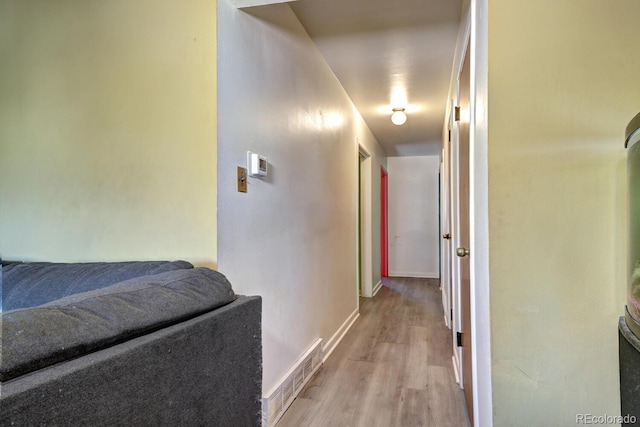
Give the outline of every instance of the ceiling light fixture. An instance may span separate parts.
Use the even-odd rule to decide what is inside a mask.
[[[406,122],[407,118],[405,111],[405,108],[393,108],[393,113],[391,116],[391,120],[394,125],[402,125]]]

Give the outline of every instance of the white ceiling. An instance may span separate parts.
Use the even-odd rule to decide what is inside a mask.
[[[368,125],[389,156],[439,155],[454,54],[463,0],[298,0],[290,3],[291,8],[314,41]],[[390,120],[392,107],[405,107],[408,118],[403,126],[394,126]]]

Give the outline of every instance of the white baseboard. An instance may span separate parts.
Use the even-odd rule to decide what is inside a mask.
[[[335,349],[344,336],[352,326],[359,316],[359,311],[357,307],[356,309],[345,321],[336,332],[330,339],[326,341],[326,345],[323,345],[323,363],[328,359],[331,354]]]
[[[381,280],[374,286],[373,291],[373,296],[374,296],[379,292],[382,287],[382,282]]]
[[[455,379],[457,384],[461,385],[460,377],[457,364],[456,361],[455,356],[452,356],[452,362],[454,370]]]
[[[262,427],[272,427],[277,423],[288,408],[305,385],[322,365],[322,339],[318,339],[294,364],[293,366],[262,399]]]
[[[417,272],[395,271],[390,271],[389,274],[390,277],[397,277],[420,278],[424,278],[439,279],[439,273]]]
[[[318,339],[294,364],[289,370],[263,398],[262,413],[262,427],[272,427],[278,422],[287,409],[292,403],[303,387],[311,378],[332,353],[359,316],[359,311],[357,308],[345,321],[331,338],[323,345],[322,339]]]

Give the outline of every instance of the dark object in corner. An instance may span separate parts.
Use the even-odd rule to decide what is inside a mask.
[[[630,419],[640,420],[640,339],[634,335],[628,326],[625,317],[620,317],[619,324],[619,353],[620,375],[621,409],[621,413],[622,417],[629,416]],[[636,423],[623,423],[622,426],[630,426],[637,425]]]

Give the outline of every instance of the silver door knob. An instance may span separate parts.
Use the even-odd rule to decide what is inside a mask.
[[[460,247],[456,249],[456,255],[459,257],[464,257],[469,255],[470,253],[469,249],[462,247]]]

